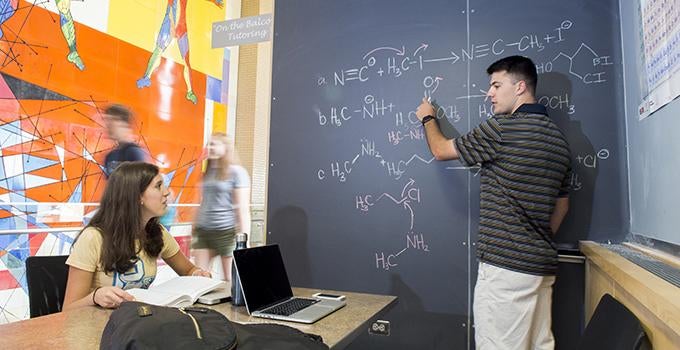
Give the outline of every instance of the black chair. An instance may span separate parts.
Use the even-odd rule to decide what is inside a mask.
[[[32,318],[58,312],[61,311],[65,293],[69,267],[65,263],[68,256],[31,256],[26,259],[26,274],[29,300],[30,316]]]
[[[578,349],[585,350],[601,350],[605,349],[618,350],[624,350],[651,349],[651,345],[641,324],[635,315],[622,304],[609,294],[605,294],[600,300],[581,338]]]

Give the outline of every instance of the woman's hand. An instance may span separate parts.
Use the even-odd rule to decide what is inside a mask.
[[[105,286],[107,287],[102,287],[95,290],[93,297],[94,302],[99,306],[105,308],[118,308],[123,301],[134,301],[135,299],[132,295],[128,293],[119,287],[109,286]]]
[[[191,274],[191,276],[200,276],[205,277],[212,278],[212,277],[211,273],[200,268],[196,268]]]

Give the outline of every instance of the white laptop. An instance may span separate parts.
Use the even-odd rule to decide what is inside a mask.
[[[345,306],[345,301],[324,299],[293,297],[292,291],[278,245],[269,245],[251,248],[234,250],[234,260],[243,292],[246,306],[248,313],[253,316],[288,321],[304,323],[312,323]]]

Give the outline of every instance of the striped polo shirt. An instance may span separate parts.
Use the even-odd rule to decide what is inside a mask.
[[[550,225],[550,220],[557,198],[568,195],[571,172],[571,158],[568,144],[562,132],[548,117],[545,107],[539,104],[523,104],[512,115],[498,115],[491,117],[467,134],[454,140],[461,161],[469,166],[481,165],[480,218],[477,254],[480,261],[511,270],[536,275],[555,275],[557,268],[557,251]]]

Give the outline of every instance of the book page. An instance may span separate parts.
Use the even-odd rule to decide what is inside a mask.
[[[168,293],[151,289],[146,289],[134,288],[126,291],[135,297],[135,300],[149,304],[161,306],[176,306],[183,303],[191,302],[190,296],[176,293]]]
[[[225,285],[224,281],[200,276],[180,276],[155,286],[151,286],[150,290],[173,295],[181,295],[183,294],[189,296],[191,303],[195,302],[200,296],[206,293]]]

